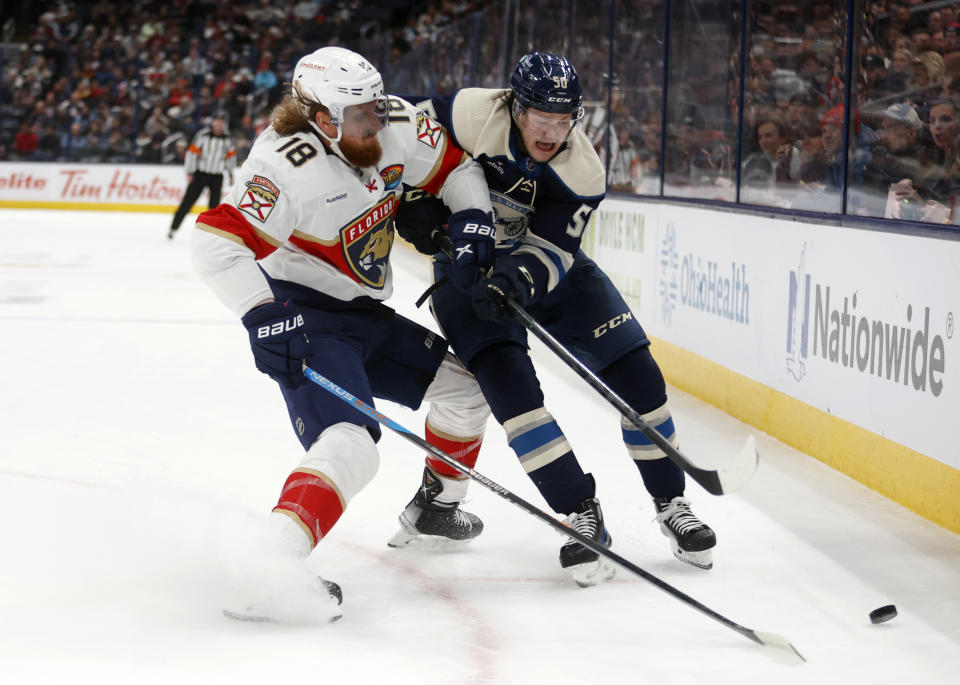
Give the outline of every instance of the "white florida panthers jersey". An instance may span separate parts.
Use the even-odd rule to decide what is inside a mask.
[[[273,296],[256,262],[273,278],[297,283],[345,301],[364,296],[382,300],[390,297],[392,286],[389,258],[394,238],[393,217],[404,182],[438,194],[453,211],[475,208],[490,212],[489,195],[481,168],[451,141],[446,129],[402,99],[390,98],[389,124],[377,134],[383,153],[377,166],[358,170],[327,150],[314,132],[280,136],[270,126],[257,138],[226,201],[199,216],[193,240],[193,258],[198,271],[228,307],[240,315]]]

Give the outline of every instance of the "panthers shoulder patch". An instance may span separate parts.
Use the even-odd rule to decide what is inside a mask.
[[[239,210],[251,216],[263,224],[266,220],[276,203],[280,194],[279,190],[275,184],[265,177],[257,175],[245,183],[246,190],[237,206]]]

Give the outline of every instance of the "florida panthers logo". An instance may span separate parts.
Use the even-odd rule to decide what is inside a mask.
[[[243,212],[251,216],[260,222],[264,223],[277,202],[280,192],[276,185],[267,178],[260,176],[254,176],[252,180],[245,182],[246,190],[237,206]]]
[[[395,197],[390,195],[341,230],[341,243],[345,260],[352,276],[361,283],[374,288],[383,288],[386,278],[389,256],[394,240],[394,231],[393,216],[395,208]]]

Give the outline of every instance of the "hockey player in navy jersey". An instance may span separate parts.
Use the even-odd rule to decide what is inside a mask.
[[[452,348],[477,379],[496,419],[505,429],[509,444],[550,507],[567,518],[574,529],[609,547],[610,543],[592,474],[584,473],[563,433],[547,409],[527,348],[525,329],[502,304],[510,296],[676,446],[677,437],[661,372],[651,353],[645,332],[605,273],[580,250],[581,234],[605,193],[604,167],[578,125],[582,115],[582,92],[575,69],[564,56],[534,52],[521,58],[511,77],[509,90],[466,88],[450,96],[412,101],[448,129],[458,145],[482,164],[490,191],[496,231],[494,236],[451,223],[452,258],[437,254],[433,274],[440,287],[432,293],[431,307]],[[684,473],[638,429],[623,418],[620,427],[627,452],[633,458],[653,502],[660,525],[678,558],[701,568],[711,568],[715,533],[694,515],[684,494]],[[416,190],[407,192],[398,212],[398,231],[424,253],[438,252],[429,237],[433,226],[448,212],[428,195]],[[560,549],[560,563],[582,587],[612,578],[614,566],[571,539]],[[400,516],[401,529],[388,544],[397,548],[418,540],[423,532],[408,514],[416,511],[416,497]],[[426,466],[439,476],[456,477],[449,467],[428,457]]]
[[[354,496],[371,480],[378,468],[379,424],[314,384],[308,383],[302,368],[304,361],[369,405],[376,396],[416,408],[425,400],[431,404],[426,423],[451,452],[475,459],[489,411],[477,383],[447,349],[445,340],[382,304],[392,293],[391,253],[396,205],[405,182],[440,196],[451,212],[450,225],[491,232],[489,195],[480,166],[454,144],[438,123],[399,98],[385,96],[380,73],[361,56],[341,47],[325,47],[301,58],[294,69],[291,92],[273,112],[271,124],[256,140],[227,201],[199,216],[192,244],[196,270],[246,327],[256,367],[279,383],[292,427],[305,452],[298,467],[287,478],[256,551],[246,555],[237,594],[226,611],[238,619],[307,621],[339,616],[340,589],[309,574],[303,560],[332,528]],[[457,508],[467,484],[460,480],[433,476],[423,483],[420,511],[411,515],[425,530],[441,537],[467,540],[481,532],[481,521]],[[253,429],[259,417],[245,414],[243,421]]]

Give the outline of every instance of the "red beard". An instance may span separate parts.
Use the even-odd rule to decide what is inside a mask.
[[[339,147],[344,157],[352,164],[361,168],[373,167],[380,161],[382,154],[382,148],[376,136],[372,136],[364,138],[344,137],[339,142]]]

